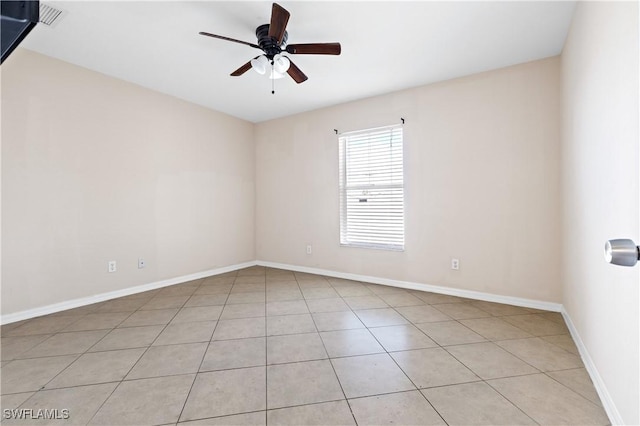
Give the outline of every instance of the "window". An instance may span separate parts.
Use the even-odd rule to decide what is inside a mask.
[[[340,245],[393,250],[404,250],[404,197],[403,174],[403,130],[401,125],[340,134],[339,143],[340,179]]]

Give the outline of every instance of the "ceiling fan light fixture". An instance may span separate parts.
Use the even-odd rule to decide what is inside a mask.
[[[207,32],[199,32],[200,35],[228,41],[245,45],[262,51],[264,55],[259,56],[247,62],[234,71],[230,75],[236,77],[242,75],[252,68],[261,75],[267,75],[266,71],[270,69],[269,78],[274,79],[282,78],[287,74],[298,84],[302,83],[309,78],[287,57],[281,53],[311,55],[341,55],[341,46],[339,42],[329,43],[316,43],[288,44],[288,33],[286,29],[290,16],[289,12],[277,3],[272,3],[271,22],[256,27],[257,44]]]
[[[282,74],[286,73],[290,66],[290,61],[287,57],[280,54],[278,54],[274,56],[274,68],[277,73]]]
[[[250,61],[252,67],[258,74],[263,75],[265,74],[267,70],[267,66],[269,63],[268,58],[263,55],[256,58],[255,58]]]

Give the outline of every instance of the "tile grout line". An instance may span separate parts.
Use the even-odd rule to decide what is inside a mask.
[[[128,371],[118,383],[114,389],[93,414],[87,423],[87,424],[91,423],[91,422],[117,390],[124,383],[126,378],[149,350],[153,347],[153,344],[160,336],[179,312],[181,308],[179,308],[176,312],[171,318],[164,326],[163,328],[154,339],[148,346],[135,363],[130,367]],[[140,310],[140,307],[131,314],[132,315]],[[185,301],[182,306],[184,306]]]
[[[269,424],[268,423],[268,370],[268,329],[267,306],[267,296],[266,267],[265,269],[265,321],[264,326],[265,328],[264,332],[265,336],[265,353],[264,357],[265,361],[265,398],[264,402],[265,410],[264,416],[265,420],[265,425]]]
[[[542,375],[543,374],[560,385],[572,392],[578,396],[584,399],[591,404],[597,407],[602,409],[603,407],[595,403],[576,391],[548,374],[549,372],[542,372]],[[562,371],[569,371],[567,370],[558,370],[554,371],[549,371],[551,372]]]
[[[194,375],[194,377],[185,398],[180,411],[176,419],[176,424],[179,423],[194,386],[203,363],[212,341],[213,341],[213,337],[220,321],[223,311],[232,289],[233,285],[230,290],[225,299],[225,303],[215,324],[208,342],[197,369]],[[194,292],[198,290],[204,284],[204,278],[203,281]],[[238,271],[234,271],[236,274],[235,276],[237,277],[237,272]],[[234,280],[235,283],[235,277]]]
[[[445,424],[448,424],[441,414],[439,412],[420,390],[420,389],[400,366],[395,359],[369,328],[376,328],[367,326],[357,314],[357,312],[347,303],[350,308],[352,313],[359,319],[369,333],[377,342],[387,355],[396,365],[414,387],[414,390],[404,391],[408,392],[418,391],[420,394],[435,411]],[[378,308],[381,309],[385,309],[390,308],[420,332],[433,341],[426,333],[415,326],[415,324],[403,315],[376,293],[369,289],[374,296],[382,300],[387,306],[387,308]],[[423,304],[413,306],[428,306],[428,304],[420,299]],[[367,396],[363,396],[362,398],[374,396],[376,395],[369,395]],[[351,407],[348,399],[347,399],[350,409]],[[399,393],[399,392],[388,393],[390,394]],[[395,325],[387,325],[391,327]],[[436,345],[439,343],[434,341]]]
[[[343,396],[355,424],[358,425],[355,415],[344,390],[342,383],[339,378],[330,357],[324,341],[321,336],[315,319],[311,313],[306,298],[304,298],[304,293],[300,292],[303,294],[303,299],[305,302],[305,306],[307,306],[307,309],[316,329],[316,332],[322,344],[326,354],[328,362],[331,367],[334,374],[335,379],[340,387]],[[299,287],[301,287],[298,280],[294,272],[294,276]],[[327,279],[329,285],[333,288]]]
[[[486,380],[481,377],[472,369],[460,360],[453,354],[448,351],[445,346],[441,345],[436,341],[432,339],[440,348],[459,362],[479,379],[478,381],[461,383],[463,384],[470,383],[485,383],[489,385]],[[442,419],[446,423],[448,424],[442,415],[421,390],[422,389],[416,386],[421,395],[423,396]],[[526,414],[521,408],[505,397],[505,399],[521,412],[529,418],[531,417]],[[454,321],[464,327],[475,333],[476,332],[472,330],[464,324],[459,321],[461,320],[454,318],[450,318]],[[411,321],[406,318],[413,326],[417,328],[426,335],[431,338],[427,333],[420,329]],[[402,369],[397,363],[395,359],[389,354],[390,356],[398,366],[402,371]],[[455,386],[460,384],[448,384],[441,387],[448,386]],[[450,316],[435,307],[434,308],[445,315]],[[487,343],[488,342],[494,343],[491,340],[487,339]],[[481,336],[486,339],[486,337],[481,335],[478,333]],[[399,312],[398,312],[401,316],[403,315]],[[424,389],[430,389],[429,387]],[[476,308],[481,310],[481,308]],[[531,420],[537,423],[532,419]],[[451,346],[453,345],[446,345]]]
[[[368,326],[367,329],[369,332],[378,343],[382,347],[386,354],[394,363],[410,382],[414,387],[416,389],[408,391],[409,392],[417,391],[427,402],[442,420],[445,424],[449,424],[448,423],[441,414],[436,408],[421,391],[421,389],[402,368],[397,361],[375,335],[375,334],[370,331]],[[403,316],[392,307],[397,314],[404,318]],[[414,324],[407,319],[411,325],[417,329]],[[426,335],[427,334],[418,329],[421,332]]]
[[[480,378],[482,382],[487,384],[506,400],[537,424],[539,424],[530,416],[518,405],[512,401],[504,395],[489,382],[491,380],[498,380],[530,376],[542,374],[546,374],[544,372],[535,367],[531,365],[525,361],[507,351],[507,352],[526,364],[527,365],[535,369],[538,372],[516,375],[506,376],[487,379],[481,377],[461,360],[457,358],[454,354],[450,352],[444,347],[447,352],[459,362],[475,374]],[[480,342],[483,343],[494,343],[494,345],[506,351],[506,350],[493,342]]]
[[[491,384],[489,380],[495,380],[506,379],[504,378],[497,378],[495,379],[483,380],[483,383],[486,383],[487,385],[501,396],[515,407],[526,416],[532,420],[536,424],[540,425],[541,424],[534,419],[526,412],[519,406],[505,395],[503,394]],[[533,374],[529,374],[521,376],[512,376],[515,377],[523,377],[537,375],[541,373],[531,373]],[[510,377],[505,377],[508,378]]]
[[[62,388],[45,389],[46,386],[67,370],[81,358],[84,354],[91,353],[88,351],[105,338],[109,333],[115,329],[137,311],[133,311],[115,327],[109,330],[105,335],[92,345],[87,348],[84,352],[77,354],[68,354],[71,355],[78,355],[75,359],[43,385],[21,404],[20,404],[18,408],[24,405],[41,391],[60,389]],[[117,385],[98,408],[89,421],[91,420],[106,401],[115,391],[119,385]],[[62,330],[53,334],[48,338],[39,343],[30,349],[30,350],[52,338],[58,334],[62,333]],[[90,313],[87,313],[76,321],[68,325],[69,326],[78,322],[87,315]],[[22,358],[25,359],[37,359],[35,358]],[[105,382],[108,383],[118,382],[117,380],[112,382]],[[96,330],[87,330],[91,332]],[[95,385],[94,383],[87,385]],[[69,356],[67,355],[59,355],[62,356]],[[79,386],[77,385],[72,387]]]
[[[34,395],[41,390],[45,390],[44,387],[65,371],[79,359],[83,355],[91,352],[88,351],[105,338],[109,333],[115,329],[130,316],[134,313],[132,311],[129,315],[114,327],[102,329],[87,330],[67,331],[66,333],[92,331],[96,331],[109,330],[105,335],[83,352],[74,354],[53,355],[56,356],[66,356],[77,355],[77,358],[53,377],[39,389],[34,391]],[[42,341],[21,352],[18,356],[23,354],[46,342],[47,341],[58,334],[65,333],[65,329],[52,333]],[[10,360],[7,360],[7,364],[16,360],[23,360],[43,358],[47,358],[52,356],[43,356],[39,357],[26,357],[22,358],[16,357]],[[68,326],[70,326],[78,322],[87,315],[91,314],[91,312],[81,316],[82,317]],[[22,337],[39,336],[39,334],[35,335],[15,336],[8,336],[9,338],[14,337]]]
[[[396,364],[405,375],[412,383],[420,393],[429,403],[434,409],[446,424],[446,422],[444,418],[436,408],[421,391],[421,388],[415,385],[415,384],[399,365],[393,356],[388,351],[386,352],[389,356]],[[451,356],[459,362],[466,368],[476,376],[479,380],[474,382],[482,382],[488,384],[486,380],[480,377],[477,373],[447,350],[445,346],[440,345],[439,343],[434,340],[434,341],[439,347],[447,352]],[[393,310],[415,327],[421,332],[426,335],[430,338],[427,333],[416,327],[415,323],[411,321],[403,315],[398,311],[397,311],[396,307],[390,306]],[[468,327],[464,324],[460,322],[460,319],[451,318],[451,320],[466,328],[475,333],[475,332]],[[506,400],[528,417],[532,418],[526,414],[521,408],[505,397]],[[493,341],[489,339],[485,342],[479,342],[482,343],[492,343],[498,347],[506,351],[505,349],[498,345]],[[530,365],[530,364],[516,356],[516,357],[526,364],[537,370],[539,370],[535,367]],[[433,307],[443,314],[449,316],[447,313],[443,312],[435,307]],[[378,340],[375,335],[371,333],[376,340]],[[386,350],[382,344],[378,341],[379,344]],[[510,377],[521,377],[519,376],[507,376]],[[482,310],[481,308],[475,307],[478,309]],[[365,325],[369,331],[369,327]],[[481,335],[482,337],[486,339],[486,337]],[[504,397],[501,393],[497,392],[502,396]],[[401,351],[393,351],[396,352],[403,352]],[[468,383],[475,383],[473,382],[465,382]],[[538,372],[533,374],[539,374]],[[430,307],[431,305],[426,304]],[[509,351],[506,352],[511,354]],[[508,378],[506,377],[500,377],[503,378]],[[488,311],[487,313],[491,315]],[[469,319],[468,317],[464,319]],[[451,344],[447,346],[452,346]],[[462,344],[457,346],[464,345]],[[512,354],[514,356],[516,354]]]

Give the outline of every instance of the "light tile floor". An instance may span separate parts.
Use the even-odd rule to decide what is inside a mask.
[[[3,416],[6,409],[49,409],[68,410],[69,418],[55,424],[157,425],[182,423],[193,425],[287,424],[292,425],[439,424],[462,425],[489,424],[550,424],[601,425],[609,422],[561,316],[531,309],[268,268],[254,267],[3,326],[0,367]],[[49,424],[44,420],[18,421],[4,418],[6,424]]]

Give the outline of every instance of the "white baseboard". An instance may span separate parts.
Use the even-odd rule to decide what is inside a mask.
[[[105,301],[120,297],[126,296],[177,284],[237,270],[257,265],[256,261],[252,261],[209,270],[208,270],[164,280],[96,295],[74,299],[58,303],[0,316],[0,322],[2,325],[36,317]]]
[[[1,315],[0,324],[6,324],[88,305],[181,283],[237,270],[257,265],[346,279],[430,292],[493,302],[557,312],[561,312],[562,304],[500,295],[461,289],[376,277],[287,264],[264,261],[251,261],[173,278],[87,297],[79,298],[9,314]]]
[[[515,297],[498,295],[494,294],[461,289],[405,281],[341,272],[309,267],[299,266],[258,260],[256,264],[262,266],[328,276],[333,277],[403,288],[430,292],[486,301],[506,304],[537,309],[556,312],[561,312],[562,306],[560,303],[555,303]]]
[[[611,396],[590,355],[568,313],[563,305],[561,312],[573,339],[578,349],[585,367],[592,381],[603,406],[605,411],[613,425],[623,425],[624,422]]]

